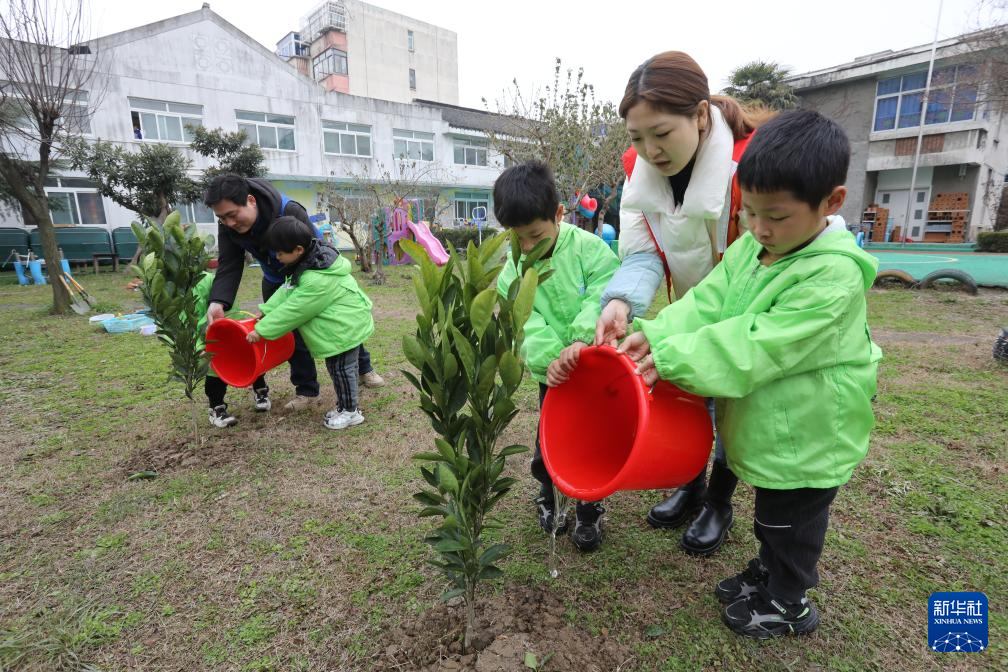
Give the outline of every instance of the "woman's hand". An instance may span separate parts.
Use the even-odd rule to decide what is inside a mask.
[[[609,301],[603,309],[597,322],[594,345],[608,345],[612,347],[616,347],[619,339],[623,338],[626,334],[631,307],[624,301],[617,298]]]

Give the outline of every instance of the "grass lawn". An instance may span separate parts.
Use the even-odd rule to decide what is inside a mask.
[[[205,442],[197,451],[189,447],[190,407],[177,385],[166,383],[167,352],[153,337],[101,334],[80,316],[49,316],[50,288],[18,287],[9,273],[0,276],[0,623],[0,670],[26,652],[19,669],[85,669],[85,662],[100,670],[374,670],[393,633],[405,623],[420,623],[436,605],[442,582],[423,561],[431,555],[421,540],[429,520],[418,520],[412,495],[421,482],[410,454],[431,448],[432,434],[405,377],[399,339],[416,325],[408,269],[393,268],[381,288],[361,281],[375,303],[376,333],[368,345],[388,387],[361,392],[365,424],[342,433],[323,428],[322,409],[293,415],[253,413],[248,392],[233,389],[227,396],[240,424],[228,430],[210,430],[199,391],[200,426]],[[520,456],[508,467],[521,481],[500,511],[515,551],[503,565],[506,576],[486,589],[504,597],[536,586],[563,604],[563,623],[586,633],[612,638],[629,652],[623,670],[1008,670],[1008,368],[993,362],[990,348],[1001,326],[1008,326],[1008,293],[987,291],[976,297],[945,291],[872,291],[869,298],[872,329],[885,353],[876,408],[878,422],[868,457],[836,499],[815,599],[823,617],[820,631],[806,638],[761,643],[740,639],[721,625],[713,584],[743,567],[757,549],[751,530],[752,490],[743,484],[736,495],[736,525],[725,549],[709,559],[688,558],[677,547],[678,534],[650,530],[643,517],[661,493],[619,493],[607,502],[607,535],[602,551],[583,557],[566,541],[560,544],[560,578],[548,578],[548,543],[536,524],[531,500],[537,489]],[[980,655],[935,654],[927,647],[927,597],[944,590],[983,590],[991,601],[990,648]],[[125,290],[128,274],[78,275],[105,310],[139,307],[139,295]],[[504,440],[529,444],[536,422],[536,390],[528,380],[516,401],[521,411]],[[292,395],[285,366],[268,375],[275,409]],[[259,270],[248,269],[240,296],[244,308],[256,306]],[[157,478],[129,480],[130,475],[153,467]],[[329,405],[334,395],[322,368],[323,394]]]

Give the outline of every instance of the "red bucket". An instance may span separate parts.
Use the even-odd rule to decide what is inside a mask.
[[[704,399],[661,380],[651,391],[634,372],[636,366],[629,357],[608,346],[586,347],[580,353],[579,364],[567,382],[548,391],[543,404],[539,436],[544,463],[557,488],[567,496],[584,501],[598,501],[619,490],[646,490],[679,487],[694,479],[706,465],[713,444],[713,429]]]
[[[223,318],[214,321],[207,329],[206,338],[206,352],[211,355],[210,365],[223,382],[235,387],[248,387],[261,375],[289,359],[294,351],[294,333],[288,333],[278,339],[272,341],[263,339],[255,343],[248,343],[247,336],[255,328],[256,318],[237,320]]]

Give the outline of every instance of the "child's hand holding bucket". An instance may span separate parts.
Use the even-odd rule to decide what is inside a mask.
[[[567,381],[577,365],[580,351],[587,346],[584,342],[577,341],[572,344],[561,351],[557,359],[552,362],[547,370],[547,385],[550,387],[555,387]]]
[[[261,341],[261,337],[256,330],[251,330],[248,334],[246,338],[247,342],[251,343],[255,343]]]
[[[642,377],[646,385],[651,386],[655,385],[659,378],[651,351],[650,345],[644,332],[640,331],[632,334],[620,344],[618,351],[627,355],[638,365],[634,372]]]

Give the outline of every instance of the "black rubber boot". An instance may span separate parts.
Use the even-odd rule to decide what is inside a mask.
[[[715,460],[713,465],[705,499],[700,513],[687,529],[682,537],[680,545],[687,553],[706,556],[715,552],[725,541],[733,521],[733,512],[731,504],[731,497],[737,485],[737,478],[726,465]]]
[[[672,495],[653,507],[647,515],[647,522],[653,527],[661,529],[673,529],[681,526],[691,519],[700,509],[703,503],[706,483],[706,467],[696,478],[679,489]]]

